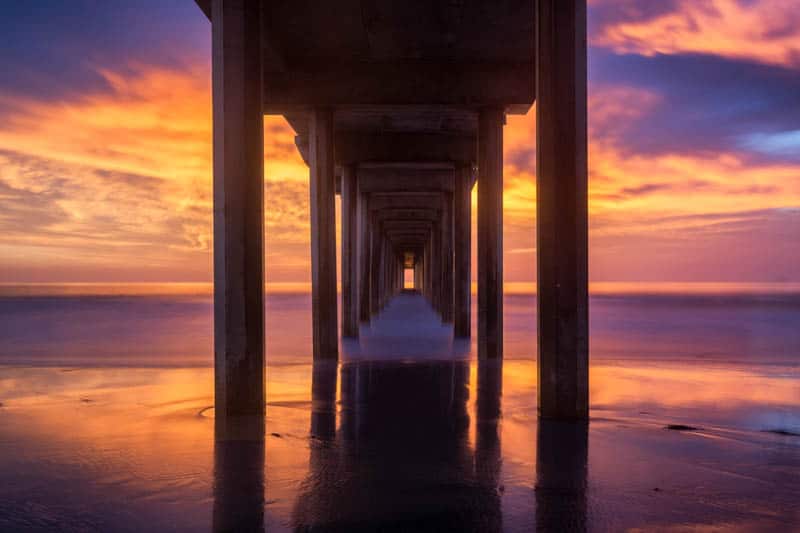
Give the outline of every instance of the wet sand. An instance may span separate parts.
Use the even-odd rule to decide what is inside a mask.
[[[608,306],[597,320],[617,324],[623,314],[638,325],[616,340],[623,357],[599,354],[591,364],[592,419],[585,425],[538,423],[536,415],[536,363],[514,346],[502,367],[476,362],[473,348],[452,343],[444,326],[410,327],[396,322],[417,304],[400,300],[364,333],[360,345],[345,345],[342,364],[312,366],[305,351],[273,358],[267,371],[267,419],[244,421],[238,431],[215,435],[211,368],[185,365],[165,354],[161,365],[127,365],[122,355],[111,365],[4,364],[0,372],[0,530],[192,531],[244,526],[271,531],[474,531],[591,530],[694,530],[791,531],[800,528],[800,387],[794,337],[788,337],[760,363],[746,355],[776,340],[756,333],[779,328],[774,316],[761,317],[751,305],[741,310],[715,307],[693,318],[702,325],[738,313],[755,328],[732,333],[750,339],[731,352],[729,336],[710,330],[705,343],[674,349],[695,334],[683,326],[677,303],[647,303],[663,324],[649,336],[642,317],[620,306]],[[531,337],[529,300],[512,300],[507,309],[511,343],[518,347]],[[305,296],[282,296],[280,320],[303,322]],[[660,353],[657,342],[666,330],[673,341]],[[93,343],[108,343],[89,335],[84,342],[90,357]],[[272,338],[278,346],[289,346],[292,338]],[[650,344],[649,352],[637,358],[629,355]],[[597,335],[600,345],[613,343],[611,336]],[[794,320],[796,309],[790,306],[786,324]],[[424,308],[414,315],[425,321]]]

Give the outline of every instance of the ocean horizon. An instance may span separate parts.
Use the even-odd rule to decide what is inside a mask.
[[[97,282],[74,281],[70,282],[0,282],[0,296],[47,296],[70,295],[80,296],[147,295],[197,295],[213,293],[213,282],[175,281],[131,281]],[[589,283],[590,295],[660,294],[691,295],[738,294],[800,294],[800,281],[765,282],[761,281],[598,281]],[[266,282],[265,293],[311,293],[310,282]],[[536,281],[504,282],[504,294],[536,294]],[[477,294],[477,282],[472,282],[471,289],[473,294]],[[337,292],[342,288],[338,283]]]

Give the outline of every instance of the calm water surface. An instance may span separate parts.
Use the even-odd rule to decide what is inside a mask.
[[[449,329],[431,319],[431,311],[416,298],[399,298],[354,342],[345,343],[341,365],[310,365],[310,298],[305,294],[270,294],[267,300],[267,420],[239,420],[216,439],[212,395],[211,300],[201,289],[131,291],[5,288],[0,304],[0,530],[134,531],[251,528],[275,531],[531,531],[538,529],[608,531],[631,529],[789,531],[800,529],[800,292],[733,288],[725,290],[604,291],[591,301],[591,422],[579,426],[536,422],[535,297],[527,294],[505,297],[506,357],[503,366],[477,363],[474,344],[452,341]],[[667,431],[668,424],[692,425],[694,431]]]

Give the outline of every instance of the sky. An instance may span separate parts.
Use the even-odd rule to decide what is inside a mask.
[[[589,0],[589,139],[590,279],[594,281],[800,281],[800,10],[794,0]],[[192,0],[40,0],[5,6],[0,22],[0,266],[0,282],[210,281],[212,274],[210,24]],[[308,171],[294,147],[292,130],[281,117],[265,117],[266,273],[267,282],[306,282],[310,279]],[[535,280],[535,109],[524,116],[510,116],[504,131],[505,281]]]

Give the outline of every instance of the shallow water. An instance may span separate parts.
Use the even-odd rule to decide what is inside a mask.
[[[536,422],[535,298],[527,294],[506,297],[506,359],[503,365],[479,364],[469,343],[452,342],[448,328],[431,321],[419,303],[400,298],[362,334],[361,343],[345,342],[341,365],[311,365],[308,295],[269,295],[267,302],[268,355],[266,420],[243,420],[215,433],[212,392],[210,299],[204,294],[4,296],[0,305],[0,530],[195,530],[249,527],[271,531],[486,531],[668,529],[790,530],[799,528],[800,474],[800,298],[793,294],[729,293],[719,294],[606,294],[592,298],[591,422],[583,426]],[[695,427],[690,431],[664,430],[669,423]]]

